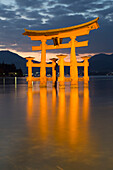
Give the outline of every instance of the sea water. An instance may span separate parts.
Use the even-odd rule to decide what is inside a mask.
[[[90,77],[89,88],[83,87],[83,82],[79,82],[79,88],[70,88],[70,82],[65,83],[65,89],[52,88],[52,83],[48,82],[47,88],[39,88],[39,82],[35,82],[32,88],[28,88],[25,78],[17,78],[16,80],[13,78],[1,78],[0,81],[0,170],[76,170],[113,170],[113,77]]]

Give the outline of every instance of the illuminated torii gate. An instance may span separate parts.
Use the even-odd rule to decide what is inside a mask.
[[[84,82],[86,82],[87,83],[89,78],[88,75],[88,58],[86,57],[82,58],[84,59],[84,63],[82,63],[78,64],[77,61],[75,52],[75,48],[78,47],[88,46],[88,41],[84,41],[80,42],[76,41],[76,37],[81,36],[88,35],[90,31],[98,28],[99,27],[98,22],[97,22],[99,18],[97,18],[89,22],[75,26],[68,27],[64,28],[48,30],[39,31],[33,30],[29,30],[25,29],[25,31],[22,35],[26,35],[32,39],[30,40],[36,41],[40,41],[42,42],[40,46],[32,46],[32,50],[34,51],[38,51],[41,50],[41,63],[39,64],[33,64],[31,60],[33,59],[31,57],[27,57],[28,63],[27,63],[29,75],[28,73],[28,85],[31,86],[31,82],[33,81],[40,80],[40,86],[46,86],[47,80],[48,79],[46,76],[46,67],[53,67],[54,65],[54,60],[52,64],[46,64],[46,50],[57,49],[67,48],[71,48],[70,61],[70,62],[66,64],[63,60],[61,56],[60,59],[60,64],[58,64],[62,67],[63,63],[65,66],[68,65],[70,66],[70,76],[71,86],[74,87],[78,86],[78,66],[84,66]],[[33,78],[31,73],[32,67],[40,67],[40,78]],[[68,38],[68,37],[72,40],[67,43],[63,44],[62,43],[63,38]],[[46,42],[47,40],[51,40],[52,39],[54,43],[53,45],[47,45]],[[54,79],[50,79],[48,80],[52,80]],[[61,73],[60,73],[61,75],[63,74]]]

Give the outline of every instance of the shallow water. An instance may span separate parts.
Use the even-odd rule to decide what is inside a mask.
[[[108,170],[113,169],[113,77],[90,77],[89,88],[83,88],[83,82],[79,82],[79,88],[74,88],[70,89],[69,83],[66,83],[66,89],[57,89],[57,91],[51,86],[51,82],[48,82],[48,88],[39,88],[39,82],[35,83],[33,89],[27,88],[27,84],[24,78],[19,78],[16,85],[13,78],[11,79],[0,79],[0,170],[40,170],[75,170],[73,169],[82,170]]]

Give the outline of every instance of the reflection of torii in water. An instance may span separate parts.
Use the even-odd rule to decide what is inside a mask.
[[[56,91],[54,87],[49,91],[47,91],[47,88],[40,88],[40,90],[36,91],[32,88],[28,88],[27,105],[27,119],[28,127],[30,130],[30,135],[33,135],[38,134],[35,136],[38,141],[40,135],[42,141],[43,140],[46,141],[51,135],[51,133],[55,140],[59,141],[64,144],[65,144],[65,139],[70,143],[71,147],[77,148],[80,147],[89,147],[89,145],[87,145],[88,140],[89,123],[88,123],[90,115],[89,112],[90,107],[89,88],[84,88],[82,92],[79,88],[71,88],[70,92],[66,92],[65,89],[59,89],[58,95],[56,95]],[[32,140],[32,142],[37,142],[34,140]]]
[[[88,59],[90,58],[86,57],[83,58],[84,62],[82,63],[77,63],[75,51],[75,48],[78,47],[88,46],[88,41],[84,41],[80,42],[76,41],[76,37],[81,36],[88,35],[90,31],[98,28],[99,26],[97,22],[99,18],[97,18],[89,22],[75,26],[64,28],[49,30],[38,31],[34,30],[29,30],[25,29],[25,31],[22,35],[26,35],[32,39],[30,40],[36,41],[40,41],[42,42],[40,46],[34,46],[33,45],[32,50],[35,51],[41,50],[41,63],[38,64],[34,63],[30,60],[34,59],[30,57],[25,58],[28,60],[27,67],[28,65],[28,77],[27,79],[29,88],[31,85],[32,87],[32,81],[40,81],[40,86],[43,87],[47,85],[47,81],[53,81],[53,85],[55,84],[55,80],[54,73],[55,62],[53,61],[52,60],[52,64],[47,64],[46,61],[46,50],[54,49],[71,48],[70,61],[71,62],[64,62],[63,55],[58,56],[60,59],[58,63],[60,67],[69,66],[70,66],[70,77],[69,79],[65,78],[62,79],[60,76],[59,79],[58,79],[60,87],[64,87],[64,82],[66,81],[70,81],[72,87],[77,87],[78,85],[78,66],[83,66],[84,68],[84,77],[83,79],[85,84],[87,85],[88,83],[89,78],[88,75],[88,64],[89,66]],[[40,67],[40,78],[36,78],[32,77],[32,67]],[[53,72],[52,78],[50,78],[46,77],[46,67],[52,67],[52,74]],[[67,43],[63,43],[62,45],[63,38],[69,38],[72,40]],[[47,45],[46,42],[48,40],[53,40],[53,45]],[[61,69],[62,71],[63,73],[63,69]],[[61,71],[60,74],[62,74]]]

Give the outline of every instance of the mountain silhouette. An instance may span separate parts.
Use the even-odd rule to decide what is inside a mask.
[[[8,51],[0,51],[0,63],[9,64],[15,64],[16,68],[19,69],[21,68],[24,74],[27,73],[26,63],[26,59],[22,57],[15,53]]]
[[[26,74],[27,74],[27,69],[26,64],[27,60],[24,58],[15,53],[8,51],[0,51],[0,63],[9,64],[15,64],[16,68],[18,69],[22,69],[23,73]],[[41,68],[33,68],[33,72],[34,72],[38,71],[39,73],[40,69]],[[32,61],[35,63],[40,63],[37,61]]]
[[[92,74],[105,74],[113,72],[113,54],[110,55],[101,53],[102,54],[99,54],[95,55],[89,59],[89,73]]]
[[[103,53],[95,55],[89,59],[89,73],[90,75],[97,74],[107,74],[113,72],[113,54],[110,55],[106,54],[101,54]],[[9,64],[15,64],[16,68],[18,69],[22,69],[23,73],[26,74],[27,74],[26,59],[22,57],[15,53],[8,51],[0,51],[0,63]],[[69,74],[70,67],[69,69],[69,67],[65,67],[65,74]],[[40,68],[33,68],[33,73],[41,71],[40,70]],[[47,68],[47,73],[51,74],[51,68]],[[33,60],[34,63],[38,63],[40,62],[36,61]]]

